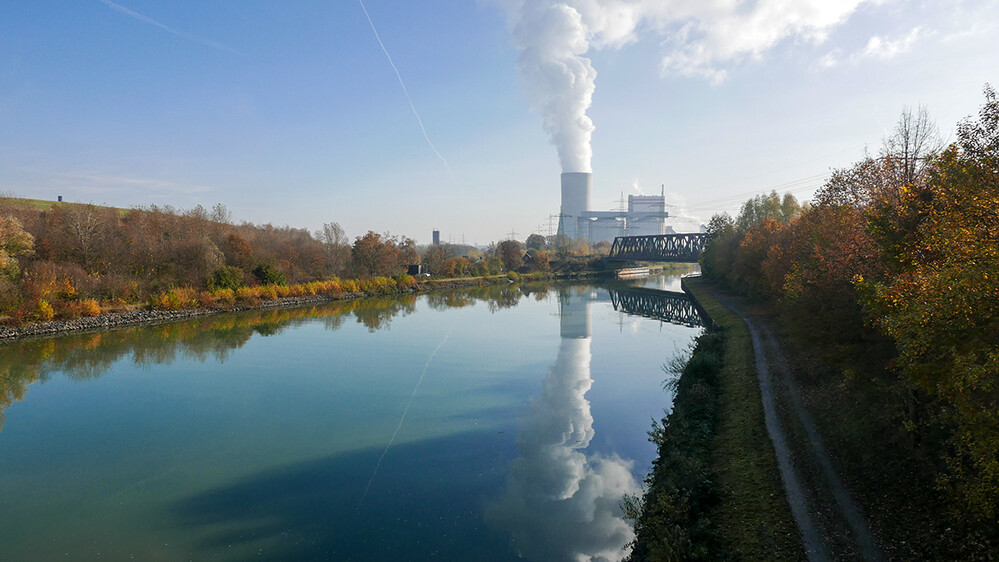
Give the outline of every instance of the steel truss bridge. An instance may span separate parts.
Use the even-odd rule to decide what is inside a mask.
[[[689,233],[685,234],[676,234],[616,237],[607,260],[677,262],[696,262],[704,248],[708,235],[704,233]]]
[[[613,289],[609,290],[614,310],[680,325],[699,327],[705,325],[692,299],[684,293],[641,288],[631,288],[619,290]]]

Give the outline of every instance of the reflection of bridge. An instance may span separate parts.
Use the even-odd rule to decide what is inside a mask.
[[[614,260],[696,262],[704,248],[708,235],[703,233],[689,233],[685,234],[650,235],[646,236],[628,236],[616,237],[609,255],[607,259]]]
[[[627,313],[665,321],[670,323],[695,327],[703,326],[703,322],[693,302],[685,293],[681,293],[642,288],[630,288],[626,290],[609,290],[613,306],[615,310]]]

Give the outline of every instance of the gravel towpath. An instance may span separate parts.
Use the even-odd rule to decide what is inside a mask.
[[[801,535],[809,561],[852,560],[881,561],[883,557],[861,512],[851,498],[835,469],[813,421],[805,408],[788,362],[778,340],[762,318],[747,313],[743,306],[733,300],[708,289],[715,297],[747,324],[752,342],[767,431],[775,450],[781,478],[792,513]],[[778,412],[782,408],[792,412],[790,417],[807,439],[803,446],[792,447]],[[804,472],[806,465],[816,467],[810,481],[822,480],[821,485],[807,486]],[[799,457],[799,462],[795,463],[795,452]]]

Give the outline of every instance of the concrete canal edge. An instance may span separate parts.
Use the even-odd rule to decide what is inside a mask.
[[[718,415],[715,438],[712,447],[712,471],[717,480],[718,502],[712,518],[716,529],[719,549],[734,559],[759,560],[803,560],[805,553],[780,478],[776,456],[766,428],[750,333],[745,323],[709,292],[701,277],[686,277],[681,280],[682,290],[693,298],[708,325],[724,334],[723,366],[718,376]]]

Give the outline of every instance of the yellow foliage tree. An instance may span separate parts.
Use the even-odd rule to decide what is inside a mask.
[[[21,271],[16,258],[23,256],[30,256],[33,252],[34,238],[22,228],[21,223],[14,216],[0,216],[0,275],[14,280]]]
[[[939,421],[951,428],[949,470],[939,478],[941,486],[955,501],[955,507],[985,522],[999,516],[999,316],[999,102],[993,89],[986,87],[986,101],[977,121],[965,121],[958,128],[958,140],[934,161],[925,188],[904,187],[900,194],[900,204],[908,210],[901,215],[918,218],[914,223],[899,226],[884,208],[874,214],[878,232],[889,241],[908,237],[907,244],[882,244],[897,253],[892,257],[901,271],[884,283],[869,284],[868,306],[885,331],[897,342],[900,369],[913,384],[944,403]]]

